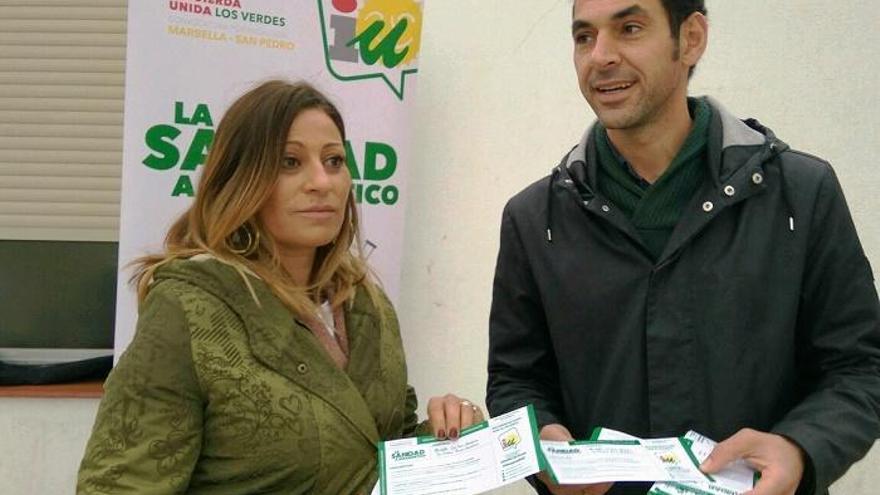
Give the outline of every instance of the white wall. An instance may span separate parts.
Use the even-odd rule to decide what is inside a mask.
[[[48,399],[26,398],[0,398],[0,492],[4,495],[54,495],[73,494],[77,469],[97,411],[98,399]]]
[[[412,380],[423,399],[450,389],[477,400],[484,397],[488,315],[501,209],[509,197],[547,173],[579,138],[593,116],[577,87],[571,60],[570,0],[482,0],[478,2],[428,0],[418,94],[417,149],[421,160],[412,170],[400,310]],[[841,178],[863,242],[875,267],[880,267],[880,224],[874,211],[880,208],[880,172],[876,156],[880,151],[880,90],[880,14],[873,0],[853,0],[835,3],[824,0],[707,0],[710,16],[710,46],[691,85],[693,94],[712,94],[738,115],[757,117],[791,145],[831,160]],[[853,471],[833,489],[839,495],[875,493],[880,477],[868,469],[880,465],[880,448]],[[519,486],[505,493],[529,493]]]
[[[480,402],[484,395],[488,314],[501,208],[510,196],[545,174],[578,138],[593,117],[577,88],[570,60],[570,0],[427,0],[418,95],[417,162],[411,172],[400,315],[404,328],[411,379],[423,399],[450,390]],[[880,72],[880,13],[872,0],[832,2],[825,0],[709,0],[711,31],[709,49],[692,84],[693,94],[712,94],[737,114],[757,117],[793,146],[823,156],[836,166],[870,260],[880,268],[880,225],[874,213],[880,206],[880,172],[876,166],[880,131],[878,79]],[[0,399],[0,494],[72,494],[76,468],[97,406],[94,400]],[[872,494],[880,482],[878,449],[832,488],[835,495]],[[520,484],[500,492],[510,494],[530,493]]]

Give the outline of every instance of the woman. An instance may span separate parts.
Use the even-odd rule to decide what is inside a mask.
[[[165,254],[141,259],[136,278],[141,305],[136,335],[105,384],[105,392],[79,474],[78,493],[368,493],[376,481],[376,442],[417,433],[416,397],[408,382],[396,315],[390,303],[372,280],[359,248],[357,214],[345,157],[343,120],[333,104],[308,84],[270,81],[245,94],[230,107],[218,127],[194,203],[168,232]],[[436,436],[456,437],[460,429],[482,419],[482,413],[467,402],[451,395],[429,401],[429,418]]]

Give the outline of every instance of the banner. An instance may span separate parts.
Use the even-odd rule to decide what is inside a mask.
[[[397,300],[407,169],[411,164],[410,133],[422,21],[422,2],[411,0],[165,0],[129,2],[120,239],[115,344],[117,358],[132,339],[137,317],[136,293],[128,281],[132,272],[127,265],[142,255],[161,252],[164,236],[175,219],[190,205],[214,131],[228,105],[249,89],[267,79],[305,80],[319,88],[337,104],[346,122],[348,161],[370,262],[392,300]]]

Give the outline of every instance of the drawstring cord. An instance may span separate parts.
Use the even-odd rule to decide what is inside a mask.
[[[553,185],[557,176],[560,174],[562,164],[553,169],[548,185],[547,197],[546,232],[547,243],[553,243],[552,234],[552,211],[553,199],[552,195]]]
[[[787,211],[789,226],[789,230],[793,233],[795,230],[795,220],[793,203],[790,197],[788,184],[786,180],[785,170],[782,164],[782,160],[778,160],[778,167],[780,174],[780,187],[783,200]],[[770,144],[770,151],[773,157],[784,150],[780,150],[776,142]]]

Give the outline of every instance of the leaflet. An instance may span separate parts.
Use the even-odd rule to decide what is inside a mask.
[[[703,473],[699,468],[700,462],[691,450],[691,440],[684,438],[673,437],[654,439],[642,439],[619,431],[603,428],[596,428],[593,432],[592,438],[599,440],[622,440],[637,441],[657,459],[658,459],[667,473],[667,477],[661,480],[669,480],[681,483],[701,483],[713,481],[711,477]],[[660,477],[653,481],[661,481]]]
[[[685,484],[669,483],[656,483],[647,494],[649,495],[738,495],[752,489],[759,475],[742,460],[738,460],[712,476],[715,481]],[[691,431],[685,435],[685,439],[693,444],[692,451],[700,462],[706,459],[714,447],[715,442],[695,432]]]
[[[751,490],[759,478],[759,474],[747,464],[744,460],[740,459],[730,464],[717,473],[712,475],[716,483],[722,486],[734,490],[736,494]],[[690,431],[684,435],[692,444],[691,450],[701,464],[711,453],[714,448],[718,443],[694,431]]]
[[[684,484],[672,482],[660,482],[653,485],[646,495],[737,495],[741,493],[724,487],[716,483],[690,484]]]
[[[537,426],[532,406],[528,406],[488,420],[463,430],[458,440],[438,440],[432,437],[409,438],[379,443],[379,488],[382,495],[470,495],[488,491],[524,478],[541,470],[539,454]]]
[[[689,466],[675,465],[678,463],[667,463],[667,467],[672,467],[683,476],[675,481],[655,483],[647,495],[735,495],[751,490],[757,478],[757,473],[742,460],[732,463],[717,473],[699,480],[699,476],[686,482]],[[655,454],[672,460],[676,449],[674,444],[678,439],[672,438],[649,440],[641,439],[623,432],[606,428],[596,428],[591,438],[599,440],[639,440],[647,447],[652,444],[650,448]],[[683,444],[691,457],[694,466],[701,464],[711,453],[717,443],[710,439],[694,431],[688,431],[683,438]]]
[[[558,484],[587,484],[607,482],[671,480],[670,475],[658,459],[637,440],[589,440],[567,442],[541,441],[542,452],[547,461],[551,478]]]

